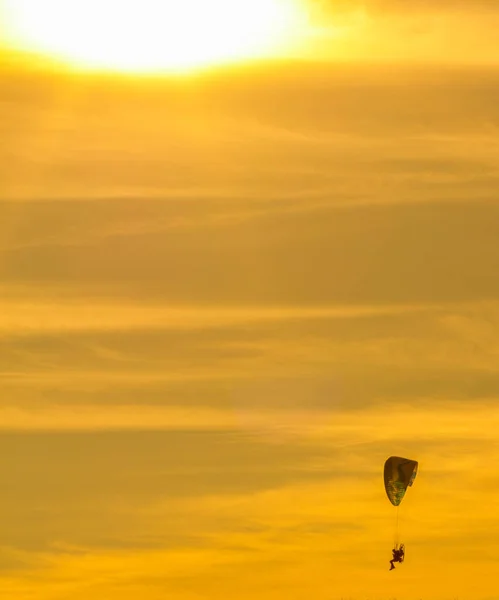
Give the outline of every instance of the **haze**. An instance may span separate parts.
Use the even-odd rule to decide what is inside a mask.
[[[0,595],[17,600],[198,600],[303,600],[371,599],[482,600],[495,598],[499,548],[498,444],[499,224],[498,183],[499,133],[498,9],[490,2],[397,2],[385,0],[291,3],[242,2],[223,27],[183,54],[145,54],[135,63],[129,46],[110,63],[106,48],[67,34],[51,1],[37,0],[46,28],[22,34],[6,16],[14,3],[0,0],[2,23],[0,137]],[[391,573],[388,569],[394,531],[394,511],[383,490],[383,462],[392,454],[419,460],[419,473],[400,510],[400,528],[408,558]],[[78,44],[78,57],[66,47],[41,45],[41,31]],[[241,38],[241,23],[261,32],[242,49],[222,45]],[[116,22],[134,28],[128,17],[139,3],[116,8]],[[120,43],[104,13],[99,40]],[[266,17],[278,5],[290,19],[285,27]],[[193,22],[177,32],[184,41],[199,23],[193,3]],[[34,14],[17,13],[16,22],[28,23]]]

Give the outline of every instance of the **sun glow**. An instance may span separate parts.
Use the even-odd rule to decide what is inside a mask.
[[[129,71],[183,70],[242,59],[273,55],[292,43],[302,21],[299,0],[0,0],[7,44],[11,48],[47,56],[69,63],[77,68]]]

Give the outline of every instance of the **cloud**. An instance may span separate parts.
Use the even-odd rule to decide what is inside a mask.
[[[493,174],[497,160],[498,85],[494,69],[424,69],[345,67],[320,64],[263,66],[256,71],[231,72],[231,77],[207,76],[183,86],[177,82],[145,82],[140,90],[125,81],[110,82],[52,76],[6,76],[2,81],[4,121],[2,135],[6,141],[0,156],[3,198],[20,200],[123,199],[123,218],[113,222],[111,230],[129,229],[128,221],[133,214],[138,229],[161,226],[198,226],[228,209],[229,216],[254,211],[273,200],[308,200],[314,197],[336,204],[349,200],[368,202],[386,202],[386,187],[380,186],[379,171],[382,162],[383,179],[400,176],[400,160],[436,162],[427,169],[434,176],[442,161],[456,161],[454,194],[462,177],[473,175],[474,168]],[[74,219],[61,206],[54,222],[62,227],[56,238],[74,234]],[[140,212],[125,201],[132,198],[169,200],[161,215],[157,215],[157,204],[143,201]],[[2,207],[3,227],[22,218],[22,208]],[[80,216],[81,226],[99,227],[91,210]],[[200,203],[208,209],[204,215],[195,210]],[[471,142],[474,147],[473,160],[467,150]],[[404,185],[397,195],[408,192]],[[145,117],[136,118],[138,108]],[[41,238],[50,232],[38,231]]]
[[[497,555],[498,524],[495,512],[499,378],[497,363],[498,316],[497,73],[486,69],[428,70],[347,68],[310,65],[277,67],[181,83],[137,83],[11,74],[2,80],[5,117],[0,175],[4,200],[0,205],[0,374],[1,594],[7,598],[176,598],[313,598],[386,596],[387,561],[395,522],[381,484],[382,463],[392,453],[419,459],[420,473],[404,504],[402,530],[411,552],[396,581],[404,598],[490,595],[491,558]],[[462,549],[480,550],[479,563]],[[394,14],[386,28],[406,18]]]
[[[317,30],[310,43],[316,43],[315,54],[322,55],[332,60],[339,60],[347,62],[374,62],[402,64],[492,64],[497,66],[499,57],[494,44],[494,34],[499,18],[499,11],[495,2],[480,0],[471,4],[463,0],[447,0],[437,3],[426,0],[405,3],[394,0],[333,0],[309,0],[308,5],[311,19]]]
[[[68,286],[101,289],[98,293],[139,298],[145,296],[176,304],[262,305],[347,304],[435,303],[492,299],[497,297],[496,271],[497,251],[495,223],[499,222],[496,203],[475,201],[351,207],[321,207],[302,213],[263,214],[256,218],[231,224],[218,223],[202,229],[178,230],[167,235],[160,232],[105,237],[80,246],[47,243],[35,248],[28,246],[13,248],[3,253],[2,277],[5,283]],[[51,211],[42,211],[38,220],[40,228],[51,219]]]
[[[60,544],[97,548],[156,547],[161,544],[162,548],[189,547],[206,544],[211,532],[241,527],[233,515],[211,514],[208,523],[203,516],[203,497],[220,496],[230,502],[231,495],[242,498],[266,489],[276,489],[294,482],[318,480],[329,475],[307,467],[310,460],[322,453],[321,448],[271,444],[233,431],[186,431],[75,433],[20,433],[3,435],[1,444],[5,452],[1,467],[5,489],[0,502],[0,510],[4,521],[3,546],[38,552],[57,552]],[[200,505],[192,511],[192,521],[189,526],[189,512],[183,506],[184,498]],[[149,513],[149,508],[158,505],[160,514]]]
[[[443,12],[457,10],[463,10],[466,12],[497,12],[499,9],[495,3],[488,0],[478,0],[471,5],[467,0],[443,0],[437,4],[429,0],[414,0],[414,2],[402,4],[396,0],[310,0],[310,5],[319,9],[337,12],[364,9],[370,12],[384,14],[387,12],[395,12],[405,14],[411,14],[419,12]]]
[[[15,434],[2,437],[2,469],[7,492],[1,496],[0,505],[5,518],[4,545],[28,554],[37,566],[16,581],[16,571],[4,572],[1,589],[24,589],[35,581],[39,592],[48,595],[62,583],[77,594],[92,588],[108,595],[147,589],[146,597],[155,598],[155,590],[173,593],[185,587],[218,591],[234,579],[240,584],[252,573],[250,589],[286,588],[292,581],[301,591],[312,581],[321,599],[333,590],[352,589],[351,573],[346,578],[345,569],[353,569],[359,576],[356,594],[383,588],[382,576],[388,557],[379,549],[384,539],[389,550],[394,516],[383,492],[380,477],[382,464],[388,453],[399,452],[420,459],[420,474],[404,503],[401,525],[410,544],[412,569],[429,569],[436,555],[445,573],[451,564],[467,564],[459,542],[463,539],[494,552],[497,522],[490,502],[481,507],[481,519],[469,520],[469,512],[476,509],[481,498],[472,492],[491,482],[490,463],[496,455],[493,432],[498,410],[465,407],[453,410],[394,410],[388,420],[384,410],[374,410],[359,418],[342,414],[321,436],[300,444],[269,443],[233,432],[135,432],[94,434]],[[414,595],[439,582],[426,580],[411,581]],[[361,544],[367,556],[361,566],[354,562]],[[491,425],[490,436],[482,436],[485,414]],[[430,557],[424,548],[438,541],[437,550]],[[484,555],[484,565],[473,567],[478,573],[491,566]],[[402,427],[403,423],[411,423],[410,434]],[[338,436],[345,436],[346,445],[338,444]],[[368,443],[355,444],[359,435]],[[415,574],[404,571],[409,582]]]
[[[324,420],[343,411],[357,411],[367,407],[443,403],[449,407],[469,401],[493,401],[498,397],[497,342],[498,310],[495,302],[384,306],[250,308],[170,307],[150,302],[120,303],[114,312],[112,301],[82,304],[74,299],[67,303],[2,303],[4,320],[0,345],[3,399],[0,422],[3,429],[127,429],[230,428],[235,427],[261,435],[283,437],[307,435]]]

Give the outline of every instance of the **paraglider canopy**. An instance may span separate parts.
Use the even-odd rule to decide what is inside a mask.
[[[395,506],[399,506],[406,492],[408,486],[412,485],[417,474],[418,462],[410,459],[393,456],[386,460],[384,467],[384,479],[385,489],[389,500]]]

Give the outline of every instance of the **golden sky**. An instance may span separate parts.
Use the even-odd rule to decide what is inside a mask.
[[[0,597],[19,600],[254,600],[340,600],[452,600],[495,599],[499,549],[499,277],[499,85],[498,6],[486,1],[377,0],[192,2],[113,2],[85,3],[50,0],[0,0],[0,431]],[[396,516],[382,488],[383,462],[392,454],[419,460],[419,474],[400,509],[400,534],[407,547],[406,563],[388,572]]]

